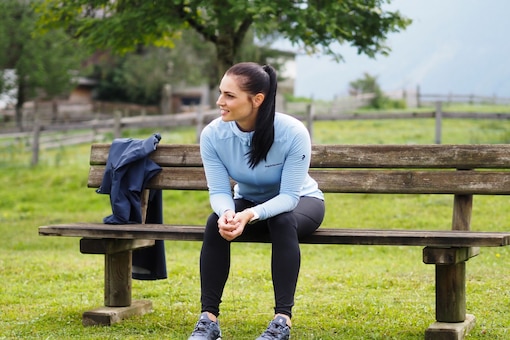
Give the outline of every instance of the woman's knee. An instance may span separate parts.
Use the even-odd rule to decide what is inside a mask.
[[[208,217],[208,218],[206,223],[204,235],[204,240],[212,238],[210,237],[215,238],[220,235],[218,231],[218,220],[219,218],[217,214],[213,213]]]
[[[278,215],[269,218],[268,223],[270,230],[276,227],[279,229],[292,229],[296,230],[297,228],[297,220],[293,212],[285,212]]]

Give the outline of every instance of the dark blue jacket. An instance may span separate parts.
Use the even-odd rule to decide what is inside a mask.
[[[142,218],[140,206],[141,200],[141,194],[145,188],[148,181],[161,171],[160,166],[150,159],[149,155],[155,150],[161,138],[160,134],[155,134],[144,140],[137,140],[129,138],[115,139],[110,148],[105,171],[101,185],[97,192],[103,194],[109,194],[113,214],[104,218],[103,222],[107,224],[119,224],[142,223]],[[150,280],[167,278],[166,263],[164,244],[163,240],[156,240],[156,244],[151,247],[134,250],[132,258],[133,271],[132,275],[133,279]],[[146,223],[152,223],[159,224],[163,223],[162,212],[162,190],[150,190],[148,206],[147,205]]]
[[[140,208],[141,195],[148,181],[161,171],[161,168],[148,157],[156,148],[161,138],[159,134],[156,134],[144,140],[137,140],[129,138],[115,139],[112,144],[109,153],[105,171],[101,185],[97,192],[103,194],[109,194],[113,214],[104,218],[104,223],[109,224],[118,224],[141,223],[142,219]]]

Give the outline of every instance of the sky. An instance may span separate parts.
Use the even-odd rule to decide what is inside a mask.
[[[388,36],[387,43],[392,50],[389,56],[377,56],[375,60],[358,54],[354,48],[340,45],[336,48],[344,57],[344,62],[337,63],[329,56],[315,56],[297,55],[296,60],[296,68],[295,95],[319,99],[330,100],[337,96],[347,96],[349,82],[362,78],[365,72],[376,77],[383,91],[388,92],[405,90],[409,93],[415,92],[419,85],[420,93],[435,94],[471,94],[487,96],[497,96],[510,98],[510,21],[510,0],[393,0],[388,9],[399,11],[414,22],[405,30]]]

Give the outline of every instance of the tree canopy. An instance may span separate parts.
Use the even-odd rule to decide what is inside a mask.
[[[68,90],[73,76],[72,71],[77,70],[83,57],[79,52],[75,41],[70,40],[68,36],[61,30],[51,30],[46,34],[33,36],[36,20],[36,16],[32,7],[30,1],[4,0],[0,3],[0,49],[6,53],[0,53],[0,93],[15,88],[17,93],[16,108],[16,120],[18,127],[22,130],[22,107],[25,101],[33,98],[37,95],[52,98]],[[7,83],[2,81],[5,70],[14,70],[15,74],[11,82]]]
[[[187,28],[195,30],[207,42],[213,43],[216,48],[216,72],[218,77],[235,62],[243,41],[251,28],[258,37],[274,37],[285,38],[307,54],[321,52],[342,60],[341,54],[332,47],[335,43],[352,45],[361,53],[373,57],[379,54],[388,54],[390,50],[384,43],[388,33],[399,31],[406,28],[411,22],[397,11],[388,11],[383,7],[392,0],[347,0],[337,1],[315,0],[251,0],[247,1],[231,0],[180,0],[168,1],[112,0],[43,0],[37,8],[41,15],[40,25],[41,29],[63,28],[74,37],[95,48],[123,52],[135,50],[139,46],[153,45],[158,46],[173,47],[182,30]]]
[[[214,66],[215,54],[214,44],[206,43],[198,33],[190,29],[182,30],[182,38],[175,41],[175,48],[170,49],[166,48],[145,46],[139,48],[135,51],[119,55],[98,52],[93,59],[94,71],[88,76],[99,81],[95,93],[97,100],[130,102],[145,105],[156,105],[160,103],[162,98],[162,90],[167,84],[175,88],[208,84],[209,89],[216,89],[218,81]],[[251,29],[240,50],[237,60],[249,60],[263,64],[270,62],[277,70],[281,69],[282,63],[280,59],[281,53],[265,46],[253,44],[253,33]],[[211,95],[210,104],[214,106],[215,98]]]
[[[369,94],[373,96],[370,101],[369,106],[376,109],[401,109],[406,107],[406,103],[405,100],[399,100],[391,99],[385,95],[381,88],[379,84],[376,76],[373,76],[367,73],[364,73],[363,77],[353,81],[349,82],[349,93],[354,96],[365,94]]]

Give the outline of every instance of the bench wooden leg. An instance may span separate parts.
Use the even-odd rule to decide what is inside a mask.
[[[80,245],[82,253],[104,253],[105,258],[104,295],[104,307],[97,308],[83,313],[82,322],[84,326],[101,325],[110,325],[132,316],[138,315],[142,315],[152,310],[152,302],[148,300],[142,300],[132,301],[132,250],[129,248],[145,246],[142,242],[133,242],[133,240],[123,240],[105,239],[99,240],[83,239]]]
[[[436,308],[436,322],[431,325],[425,332],[425,340],[462,340],[470,330],[474,327],[475,321],[475,316],[466,314],[466,260],[478,254],[478,248],[434,248],[428,247],[423,250],[424,263],[435,264],[436,298],[435,296]]]
[[[105,254],[105,274],[104,303],[106,307],[125,307],[131,305],[132,279],[131,275],[132,265],[132,250],[111,254]]]

